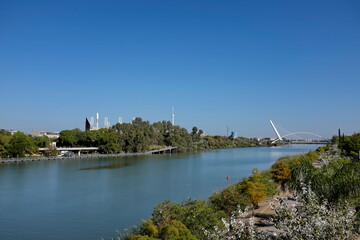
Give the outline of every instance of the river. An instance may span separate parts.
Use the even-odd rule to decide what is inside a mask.
[[[43,240],[47,239],[58,240],[69,239],[86,240],[103,238],[108,239],[117,236],[116,229],[122,232],[126,229],[149,217],[154,206],[162,200],[168,200],[180,202],[188,198],[196,198],[205,199],[213,193],[251,174],[253,167],[262,170],[269,168],[279,157],[307,152],[320,146],[318,145],[291,145],[287,146],[264,148],[246,148],[214,150],[192,154],[157,155],[136,157],[80,159],[45,161],[0,165],[0,239],[8,240]],[[225,179],[229,176],[230,180]]]

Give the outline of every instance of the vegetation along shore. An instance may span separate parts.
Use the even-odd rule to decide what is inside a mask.
[[[177,147],[177,151],[184,152],[196,151],[209,149],[263,146],[256,138],[251,138],[239,137],[235,138],[222,136],[203,136],[203,130],[193,127],[190,133],[184,128],[173,124],[169,121],[156,122],[152,124],[139,118],[135,118],[131,123],[119,123],[109,128],[103,128],[98,130],[82,131],[80,129],[66,130],[61,131],[59,139],[50,139],[46,136],[34,137],[27,135],[22,132],[17,132],[13,135],[9,132],[5,130],[0,130],[0,157],[5,158],[40,156],[54,156],[58,155],[57,147],[98,147],[98,153],[103,154],[132,153],[138,153],[150,151],[156,149],[161,149],[170,146]],[[39,148],[49,148],[46,152],[40,153]],[[56,141],[56,147],[50,144]]]
[[[333,137],[333,144],[322,147],[308,153],[280,158],[269,170],[261,171],[254,169],[252,175],[220,191],[215,193],[206,200],[188,199],[181,203],[166,201],[159,203],[154,209],[151,217],[132,229],[128,233],[120,235],[115,239],[128,240],[187,239],[191,240],[202,239],[275,239],[358,239],[360,231],[360,163],[359,159],[360,141],[360,133],[356,133],[350,136]],[[270,211],[258,211],[259,205],[265,206]]]

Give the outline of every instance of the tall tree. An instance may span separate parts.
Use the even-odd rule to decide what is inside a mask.
[[[26,135],[22,132],[16,132],[12,137],[9,143],[8,149],[7,151],[10,157],[23,157],[27,154],[35,153],[38,149],[34,142],[34,141],[31,137]]]

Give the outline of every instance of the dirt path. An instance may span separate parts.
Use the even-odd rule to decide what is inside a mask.
[[[292,194],[288,191],[284,192],[282,192],[278,195],[271,198],[266,199],[262,202],[259,204],[259,208],[255,210],[254,209],[254,214],[255,220],[254,218],[255,223],[260,231],[271,233],[277,233],[281,231],[277,229],[273,226],[275,225],[271,223],[270,218],[275,214],[275,210],[271,209],[270,202],[275,203],[274,198],[277,197],[282,197],[280,198],[288,197],[292,197]]]

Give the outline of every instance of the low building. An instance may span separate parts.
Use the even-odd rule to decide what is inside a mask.
[[[37,137],[41,136],[45,136],[49,138],[55,139],[59,138],[60,134],[59,132],[44,131],[38,130],[32,130],[31,135],[35,137],[37,136]]]

